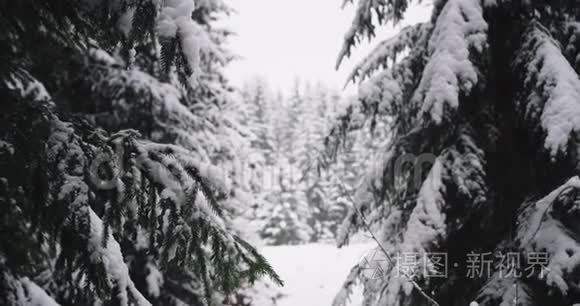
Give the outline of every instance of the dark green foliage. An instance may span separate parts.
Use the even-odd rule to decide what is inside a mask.
[[[383,42],[355,68],[350,78],[360,82],[359,103],[351,107],[361,109],[367,122],[384,117],[389,118],[388,131],[389,143],[378,151],[377,168],[369,171],[357,193],[356,204],[344,226],[346,242],[349,233],[362,228],[363,215],[390,254],[445,252],[450,263],[458,262],[457,266],[448,265],[449,275],[444,278],[429,277],[422,263],[414,271],[413,284],[406,278],[395,276],[395,267],[385,268],[386,277],[376,280],[365,279],[365,300],[370,305],[432,305],[422,292],[427,292],[441,305],[468,305],[472,300],[484,305],[566,305],[578,303],[578,230],[566,221],[575,214],[578,203],[573,201],[577,188],[580,84],[577,67],[578,8],[576,2],[447,0],[434,2],[432,18],[428,21],[403,29],[400,34]],[[534,251],[549,255],[546,275],[535,274],[525,277],[502,278],[500,268],[494,264],[489,275],[468,278],[465,262],[469,252],[497,254],[509,252],[517,253],[524,263]],[[348,38],[374,32],[372,23],[397,22],[400,18],[381,13],[406,8],[406,2],[359,0],[355,19],[339,58],[344,57],[356,42]],[[365,126],[348,114],[342,117],[326,140],[331,157],[349,131]],[[348,288],[362,273],[354,268],[335,304],[342,305]],[[426,165],[421,165],[421,157],[433,157]],[[404,58],[399,58],[408,46]]]
[[[215,148],[205,147],[201,135],[220,114],[216,103],[226,104],[225,95],[194,95],[200,89],[189,83],[179,83],[169,70],[163,70],[156,54],[157,35],[155,25],[160,6],[156,1],[57,1],[28,0],[0,2],[0,23],[4,29],[0,37],[0,93],[3,97],[0,109],[0,305],[20,305],[38,298],[38,291],[48,296],[41,303],[57,302],[62,305],[88,305],[98,303],[106,305],[171,305],[183,303],[190,305],[218,305],[227,294],[266,275],[282,283],[269,265],[230,225],[231,209],[225,201],[234,193],[211,171]],[[174,57],[165,61],[163,67],[180,66],[183,60],[182,48],[178,44],[173,46]],[[205,77],[223,80],[218,71],[204,68]],[[213,117],[204,119],[208,112],[192,112],[187,106],[202,105]],[[129,32],[118,24],[131,12]],[[205,61],[202,67],[211,67]]]

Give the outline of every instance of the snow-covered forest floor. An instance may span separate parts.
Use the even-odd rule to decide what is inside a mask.
[[[278,301],[278,306],[294,306],[298,305],[305,306],[331,305],[333,299],[339,290],[351,267],[357,263],[372,246],[372,242],[359,242],[339,249],[333,244],[325,244],[321,243],[298,245],[266,246],[261,250],[263,254],[285,282],[284,287],[278,289],[283,296]],[[362,298],[362,287],[357,287],[353,292],[350,305],[360,305]]]

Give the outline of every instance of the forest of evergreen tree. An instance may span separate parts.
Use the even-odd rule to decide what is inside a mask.
[[[264,78],[250,78],[239,88],[232,86],[223,70],[237,57],[225,44],[233,33],[218,22],[234,13],[225,0],[0,0],[0,305],[176,305],[276,306],[272,292],[284,283],[259,247],[316,243],[344,246],[357,239],[370,239],[374,246],[368,253],[382,256],[380,277],[365,277],[366,260],[353,265],[332,305],[345,306],[354,286],[363,285],[363,305],[578,305],[580,301],[580,145],[580,2],[567,0],[542,1],[512,0],[433,0],[431,20],[401,28],[396,35],[381,41],[353,70],[347,80],[359,88],[354,95],[325,84],[297,79],[289,89],[273,88]],[[354,17],[337,60],[337,68],[365,38],[374,40],[377,27],[399,25],[413,0],[357,0]],[[488,268],[488,274],[473,277],[464,262],[478,253],[502,259]],[[403,270],[402,253],[421,259]],[[432,254],[444,255],[444,276],[437,276],[442,264]],[[505,253],[519,260],[504,263]]]

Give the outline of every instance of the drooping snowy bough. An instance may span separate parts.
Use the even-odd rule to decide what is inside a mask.
[[[580,92],[578,71],[580,9],[571,2],[440,0],[434,2],[430,21],[403,28],[399,34],[383,41],[351,72],[349,81],[359,82],[359,101],[350,108],[361,110],[367,120],[387,118],[390,142],[376,154],[375,167],[364,176],[355,195],[355,204],[344,223],[339,245],[347,244],[349,235],[361,229],[372,229],[382,247],[375,250],[392,260],[381,260],[381,277],[367,277],[364,262],[353,268],[334,304],[344,305],[351,287],[359,281],[365,285],[365,305],[468,305],[472,302],[483,305],[569,305],[580,302],[580,229],[575,223],[578,217],[579,172]],[[375,27],[399,22],[410,4],[406,1],[383,1],[359,0],[353,24],[347,34],[338,62],[365,36],[374,37]],[[332,153],[348,131],[362,127],[359,116],[352,118],[346,113],[329,135],[327,150]],[[442,263],[436,254],[444,254],[446,262]]]

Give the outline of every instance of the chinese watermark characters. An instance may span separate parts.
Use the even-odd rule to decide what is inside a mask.
[[[487,279],[495,273],[501,278],[528,278],[537,277],[541,278],[545,275],[549,261],[549,254],[545,252],[531,252],[525,253],[515,252],[495,253],[489,252],[481,253],[471,252],[466,254],[464,262],[453,262],[451,266],[459,271],[465,271],[465,277],[474,279],[479,278]],[[447,278],[449,271],[449,260],[448,253],[441,252],[435,253],[401,252],[387,256],[380,250],[376,250],[363,257],[360,263],[362,274],[365,278],[372,279],[382,278],[391,274],[397,277],[413,278],[418,275],[425,278]]]

